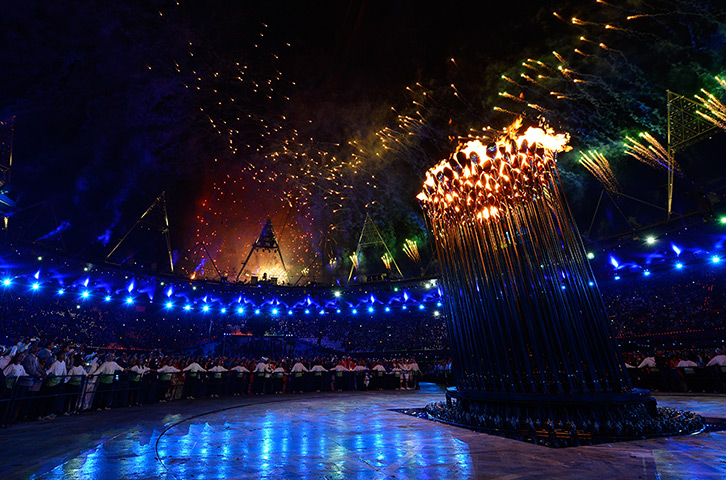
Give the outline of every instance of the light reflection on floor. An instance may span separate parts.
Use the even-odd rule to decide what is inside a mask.
[[[443,397],[441,391],[431,385],[422,391],[226,399],[165,404],[87,415],[13,427],[0,435],[0,465],[6,464],[11,478],[63,479],[67,478],[140,479],[367,479],[567,478],[610,478],[707,479],[726,478],[726,464],[722,458],[726,448],[726,432],[716,432],[690,437],[671,438],[555,450],[439,424],[394,412],[391,408],[419,407]],[[660,405],[686,406],[705,415],[726,416],[726,397],[670,397],[659,397]],[[51,448],[60,439],[67,444]],[[48,457],[38,458],[38,452],[46,452]]]

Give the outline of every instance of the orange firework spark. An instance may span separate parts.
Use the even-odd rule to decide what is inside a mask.
[[[417,244],[415,240],[407,239],[406,238],[403,248],[404,253],[412,260],[417,263],[420,263],[420,256]]]
[[[717,97],[713,95],[704,89],[700,90],[707,96],[704,98],[697,95],[695,97],[707,111],[707,113],[699,111],[696,113],[722,130],[726,130],[726,105],[720,101]],[[718,77],[714,77],[722,88],[726,89],[726,81]]]
[[[613,173],[608,160],[603,155],[596,151],[591,152],[581,152],[580,162],[591,174],[597,178],[600,182],[610,193],[617,194],[620,192],[620,188],[619,183]]]
[[[656,140],[652,135],[647,132],[638,134],[646,143],[641,143],[630,137],[626,137],[625,148],[625,153],[642,162],[656,168],[661,168],[675,171],[681,173],[680,167],[673,156],[671,156],[661,143]]]

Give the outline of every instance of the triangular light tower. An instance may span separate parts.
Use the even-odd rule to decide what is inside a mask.
[[[702,140],[716,131],[715,125],[701,117],[698,112],[702,106],[698,103],[668,89],[667,94],[667,119],[668,141],[668,153],[672,158],[678,152]],[[667,181],[667,197],[666,220],[670,220],[672,209],[674,174],[673,169],[669,169]]]
[[[357,262],[364,247],[382,247],[389,262],[391,267],[394,267],[401,279],[403,276],[393,256],[385,243],[369,213],[366,213],[366,216],[354,257],[355,259],[352,264],[348,279],[349,282],[353,275],[354,270],[358,269]]]
[[[106,261],[113,263],[110,259],[119,248],[129,237],[131,233],[137,229],[160,233],[165,237],[166,247],[171,273],[174,273],[174,268],[169,229],[169,224],[164,191],[161,194],[141,216],[109,253],[106,257]]]
[[[282,277],[287,277],[287,271],[273,227],[271,219],[268,218],[257,240],[253,243],[252,247],[241,268],[235,280],[239,281],[240,277],[247,267],[254,253],[259,254],[267,255],[271,254],[279,259],[282,266],[282,272],[277,273]],[[271,273],[268,280],[267,275],[268,272],[264,272],[266,281],[272,281],[277,278]]]

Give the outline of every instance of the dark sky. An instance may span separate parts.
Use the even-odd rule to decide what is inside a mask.
[[[404,236],[422,236],[414,196],[422,174],[421,167],[405,161],[391,176],[391,161],[363,159],[361,168],[375,177],[351,176],[340,180],[349,190],[335,186],[336,195],[361,199],[345,205],[357,220],[335,218],[327,193],[304,180],[253,181],[251,177],[306,176],[305,155],[323,151],[341,161],[356,153],[350,143],[371,145],[373,132],[396,123],[390,109],[411,110],[411,95],[405,90],[418,82],[437,100],[428,108],[431,137],[421,138],[422,164],[436,159],[449,148],[438,141],[473,127],[511,120],[491,112],[506,85],[500,75],[520,75],[523,61],[530,57],[554,62],[550,51],[562,47],[570,58],[580,35],[602,34],[612,50],[590,49],[593,58],[573,58],[593,82],[581,99],[550,114],[578,136],[582,148],[605,146],[620,135],[620,119],[632,120],[632,129],[652,126],[660,100],[653,96],[668,82],[692,95],[702,78],[721,73],[718,53],[723,51],[723,7],[672,2],[643,6],[655,14],[689,8],[689,15],[667,14],[639,23],[637,33],[607,32],[600,26],[576,26],[557,20],[552,12],[618,21],[637,8],[621,2],[620,7],[584,6],[579,2],[465,2],[253,2],[131,1],[29,1],[6,5],[0,23],[0,121],[16,116],[13,185],[21,194],[21,206],[52,201],[68,250],[103,255],[163,189],[167,192],[174,243],[180,255],[201,239],[212,245],[228,231],[243,244],[256,235],[265,217],[275,217],[280,229],[295,222],[304,231],[338,225],[349,239],[337,238],[340,256],[354,245],[365,204],[383,190],[406,197],[390,206],[395,215],[378,206],[374,213],[391,227],[384,234],[400,244]],[[579,211],[591,211],[598,190],[586,173],[569,161],[569,182]],[[299,141],[293,160],[275,160],[271,152],[282,151],[292,137]],[[673,58],[648,59],[646,46],[673,53]],[[28,242],[53,229],[52,221],[23,239]],[[643,64],[653,64],[660,80],[651,82]],[[260,201],[260,196],[295,198],[285,202]],[[320,236],[309,232],[312,250],[319,248]],[[521,90],[532,99],[543,94],[528,87]],[[297,219],[316,212],[310,224]],[[455,84],[462,97],[453,98],[451,84]],[[617,112],[600,119],[603,109]],[[379,193],[369,191],[378,182]]]

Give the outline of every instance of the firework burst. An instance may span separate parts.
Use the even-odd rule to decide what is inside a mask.
[[[644,142],[642,143],[630,137],[626,137],[624,153],[652,167],[681,173],[680,167],[673,156],[669,154],[667,150],[654,136],[647,132],[643,132],[638,135]]]
[[[580,152],[580,162],[603,186],[607,190],[613,194],[618,194],[620,191],[620,186],[611,168],[610,163],[604,155],[596,151],[591,152]]]

